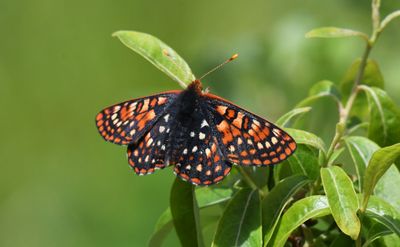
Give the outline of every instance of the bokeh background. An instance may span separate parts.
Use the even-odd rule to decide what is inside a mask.
[[[184,57],[198,76],[223,61],[234,53],[240,53],[239,59],[206,78],[203,83],[214,92],[273,121],[305,97],[310,86],[321,79],[328,79],[339,83],[352,61],[360,56],[364,47],[358,38],[342,39],[305,39],[304,34],[310,29],[321,26],[336,26],[370,32],[370,2],[357,0],[255,1],[196,1],[174,0],[167,1],[45,0],[0,0],[0,102],[2,111],[0,122],[0,246],[145,246],[157,219],[169,204],[169,190],[175,176],[169,168],[150,176],[137,177],[128,167],[124,148],[104,142],[95,130],[94,117],[99,110],[113,103],[180,87],[146,61],[122,45],[111,33],[117,30],[137,30],[150,33],[162,39]],[[381,67],[389,94],[399,103],[400,93],[400,31],[400,21],[390,24],[372,54]],[[325,103],[315,108],[316,119],[308,129],[327,138],[332,138],[335,117],[322,114],[332,105]],[[386,14],[400,7],[400,1],[383,0],[382,13]],[[175,246],[179,243],[174,233],[168,238],[167,245]]]

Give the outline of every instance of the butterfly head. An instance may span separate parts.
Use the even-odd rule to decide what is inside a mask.
[[[188,85],[187,90],[192,91],[193,91],[198,94],[199,94],[199,95],[203,93],[203,91],[202,93],[203,88],[202,84],[200,80],[197,79],[195,80],[191,83]]]

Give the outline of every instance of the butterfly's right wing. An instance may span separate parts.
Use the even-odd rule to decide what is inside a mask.
[[[204,98],[207,103],[206,105],[215,130],[219,139],[219,144],[224,147],[227,157],[230,162],[245,166],[250,165],[260,166],[276,164],[288,158],[296,149],[296,143],[292,137],[284,131],[272,123],[262,118],[239,107],[230,102],[215,95],[205,93]]]
[[[100,134],[105,140],[116,144],[123,145],[131,144],[137,142],[156,122],[166,111],[169,106],[173,103],[181,91],[170,91],[150,96],[126,101],[106,108],[96,115],[96,125]]]

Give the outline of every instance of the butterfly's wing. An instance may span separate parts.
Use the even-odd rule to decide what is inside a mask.
[[[171,123],[175,114],[175,107],[171,106],[166,112],[165,114],[161,116],[148,132],[136,143],[130,144],[127,151],[129,164],[134,170],[138,175],[144,175],[153,173],[157,169],[161,169],[165,168],[167,164],[165,159],[166,149],[170,147],[170,141],[169,136],[171,129]]]
[[[191,122],[186,126],[179,126],[179,123],[175,124],[177,132],[172,133],[171,140],[175,140],[173,144],[174,146],[174,152],[169,155],[172,158],[170,163],[175,165],[174,171],[176,175],[183,179],[196,185],[210,185],[220,181],[231,171],[231,164],[227,162],[215,136],[212,132],[211,123],[209,123],[206,117],[199,108],[192,115]]]
[[[230,162],[246,166],[250,165],[261,166],[279,163],[289,157],[296,150],[296,144],[292,137],[278,127],[266,120],[241,108],[230,102],[212,94],[204,94],[203,97],[206,103],[210,119],[212,119],[214,128],[217,133],[217,137],[221,147],[223,148],[227,158]]]
[[[106,108],[96,115],[96,123],[99,133],[105,140],[121,145],[125,145],[137,142],[155,123],[159,117],[163,115],[168,107],[172,104],[177,97],[180,91],[170,91],[150,96],[126,101]]]

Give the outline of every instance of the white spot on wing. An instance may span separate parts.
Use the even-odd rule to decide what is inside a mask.
[[[273,131],[273,132],[275,136],[279,136],[280,135],[280,131],[279,130],[274,128]]]
[[[192,152],[196,152],[198,150],[197,146],[194,146],[192,150]]]
[[[164,126],[160,126],[159,128],[159,132],[162,133],[165,131],[165,127]]]
[[[169,114],[165,115],[164,118],[165,122],[168,122],[169,118]]]
[[[199,134],[199,139],[202,140],[205,138],[205,134],[201,132]]]
[[[209,125],[206,120],[203,120],[201,124],[201,128],[203,128],[205,126],[209,126]]]
[[[190,132],[190,136],[193,137],[195,136],[195,134],[192,130],[192,132]]]

